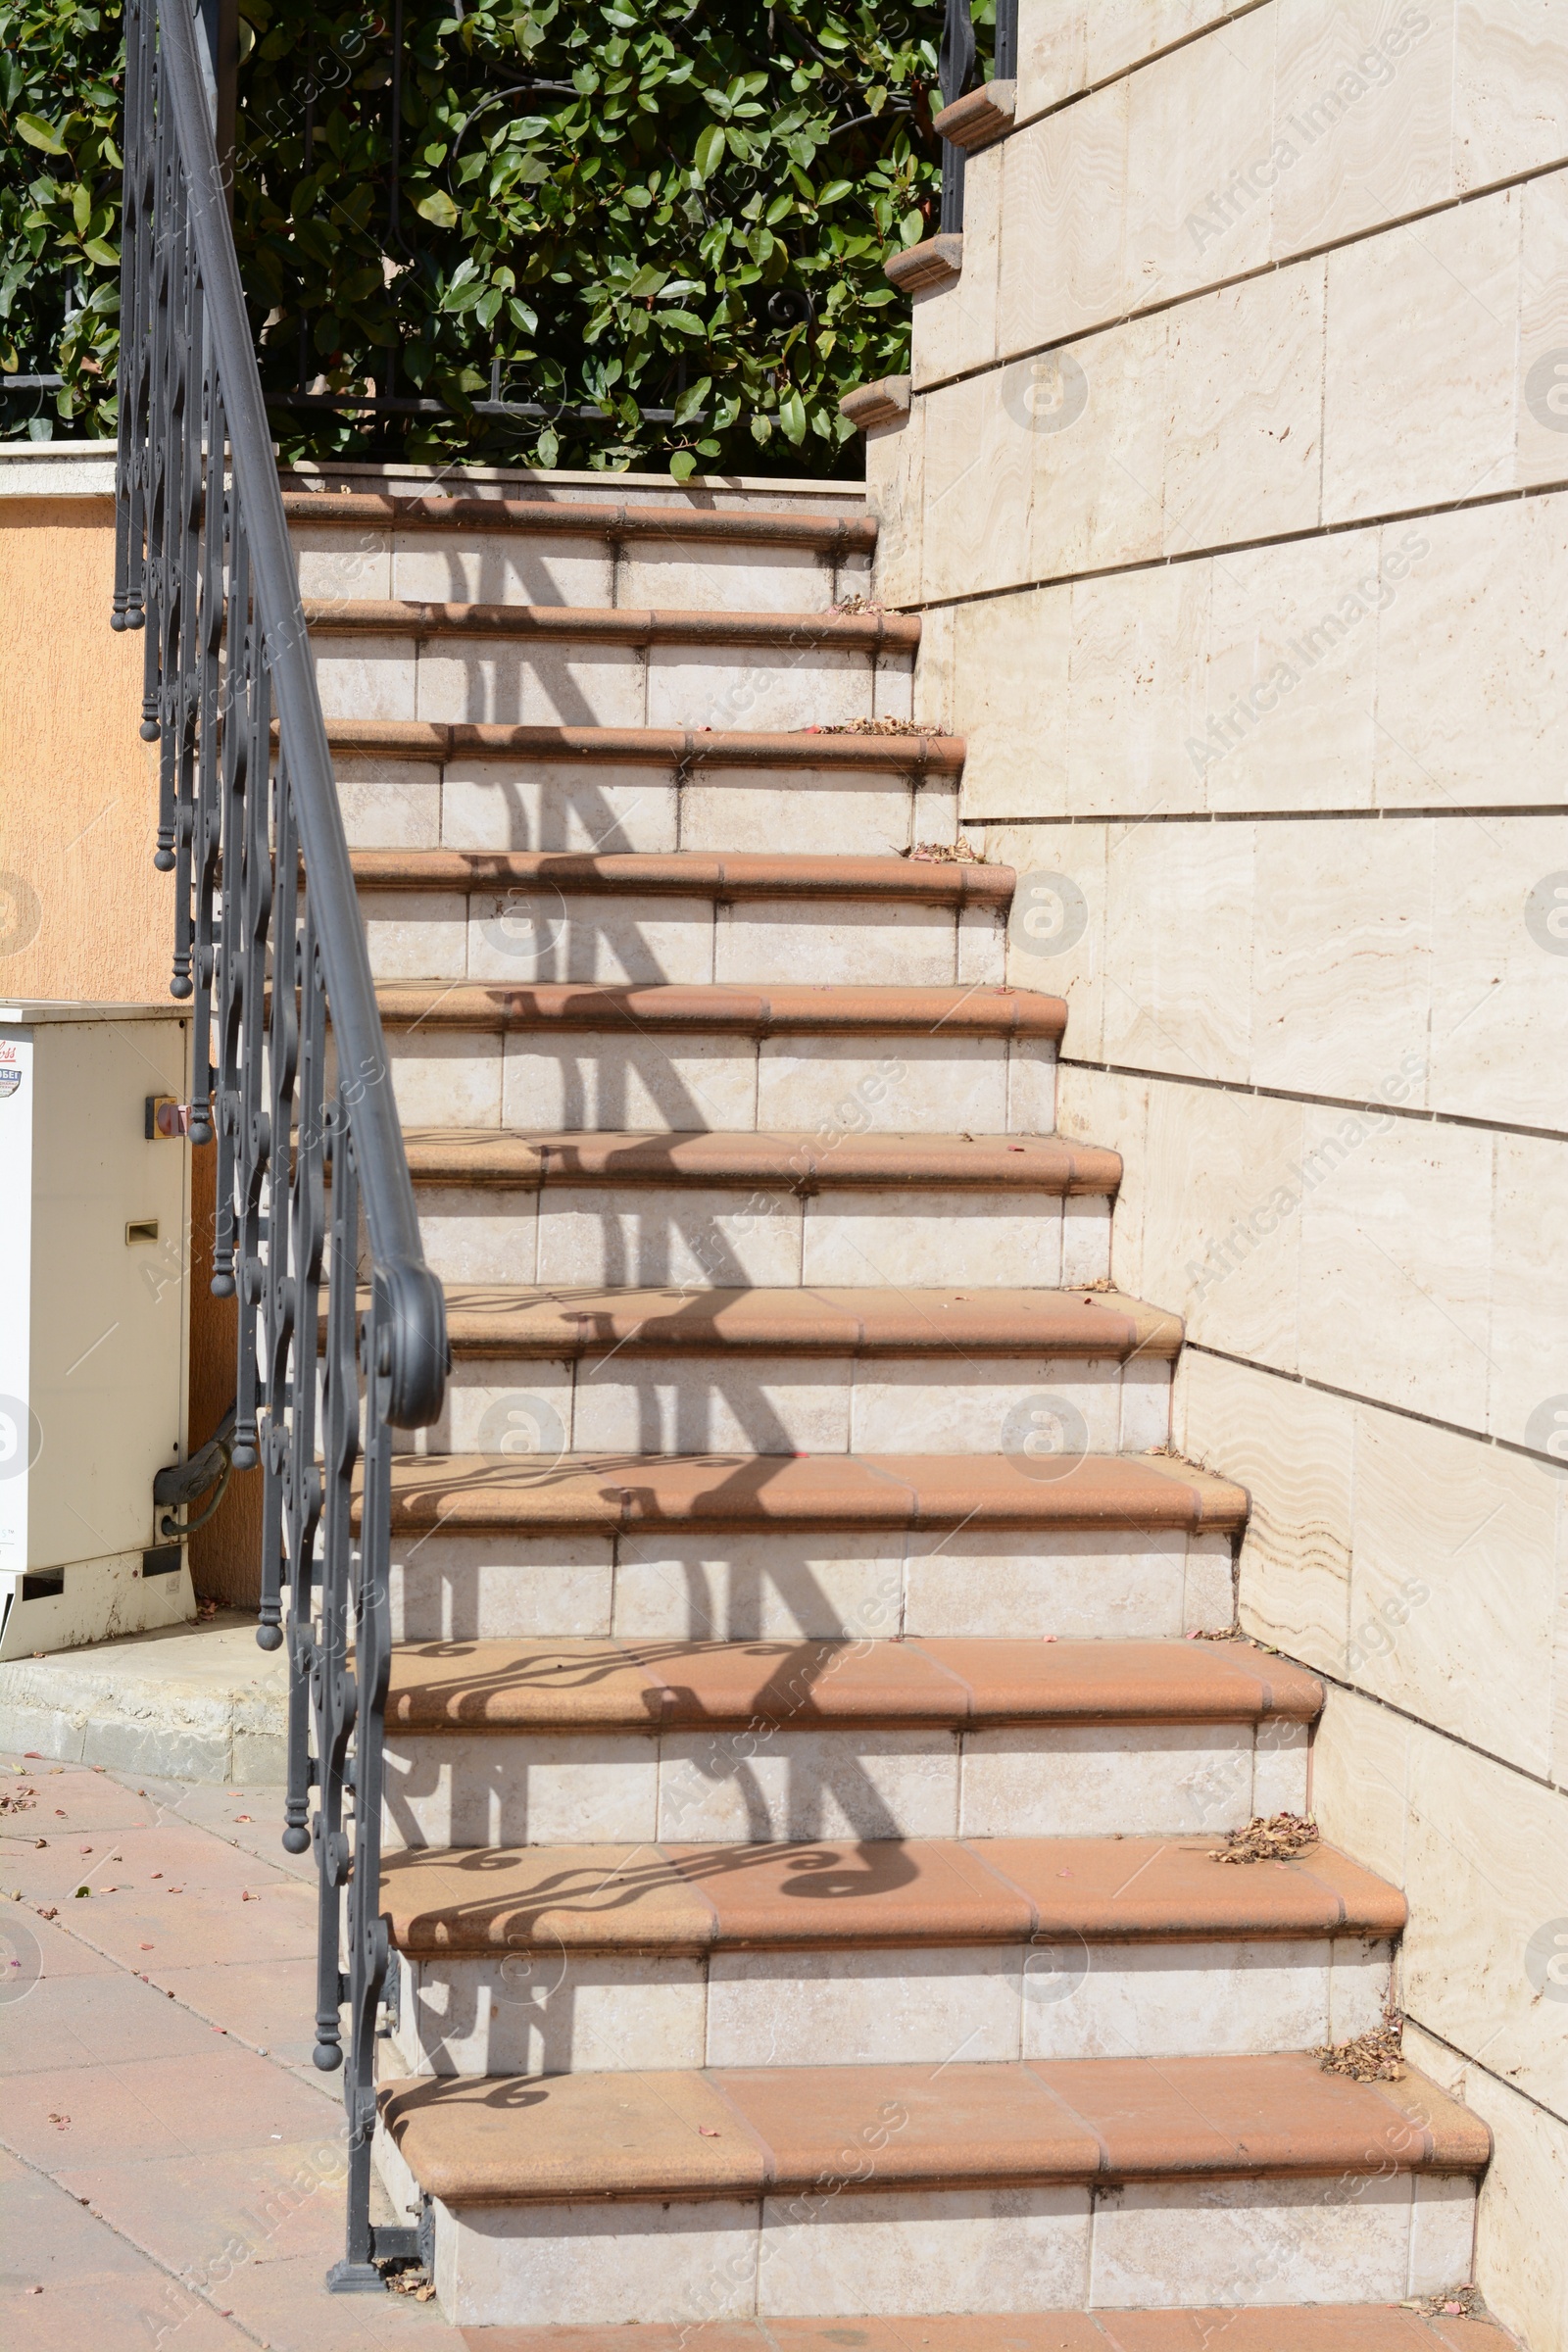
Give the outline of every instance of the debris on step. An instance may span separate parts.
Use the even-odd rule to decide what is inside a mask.
[[[910,862],[986,862],[985,858],[966,842],[959,840],[952,843],[927,842],[918,844],[903,854]]]
[[[1405,2071],[1402,2059],[1402,2013],[1389,2008],[1381,2025],[1344,2043],[1320,2046],[1314,2050],[1323,2071],[1336,2073],[1361,2082],[1401,2080]]]
[[[1250,1639],[1238,1625],[1234,1624],[1225,1628],[1198,1631],[1189,1635],[1187,1639],[1217,1642],[1244,1641]]]
[[[1209,1857],[1219,1862],[1239,1865],[1291,1858],[1319,1841],[1319,1833],[1314,1820],[1286,1811],[1272,1817],[1255,1817],[1244,1828],[1226,1833],[1226,1847],[1212,1850]]]
[[[800,731],[807,733],[829,735],[857,735],[901,736],[921,732],[910,721],[888,717],[878,718],[861,718],[852,721],[813,725]]]
[[[385,2286],[392,2292],[423,2303],[432,2300],[435,2294],[434,2284],[421,2264],[401,2258],[394,2258],[378,2264]]]
[[[839,600],[831,606],[830,611],[836,615],[882,613],[886,610],[881,603],[858,594]]]
[[[34,1792],[29,1786],[14,1790],[0,1790],[0,1814],[19,1814],[32,1808],[35,1802]]]
[[[1401,2301],[1398,2308],[1429,2318],[1455,2317],[1481,2321],[1489,2316],[1479,2289],[1473,2283],[1465,2282],[1446,2290]]]

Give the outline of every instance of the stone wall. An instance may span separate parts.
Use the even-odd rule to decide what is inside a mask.
[[[1568,2330],[1568,1601],[1558,1447],[1568,1448],[1568,10],[1556,0],[1275,0],[1225,12],[1197,0],[1022,0],[1017,124],[968,165],[962,276],[917,300],[909,416],[869,436],[867,472],[883,525],[879,595],[926,614],[916,718],[966,734],[965,818],[990,855],[1054,879],[1024,894],[1040,919],[1015,925],[1010,977],[1068,997],[1061,1127],[1125,1153],[1113,1250],[1117,1285],[1188,1318],[1177,1440],[1254,1497],[1239,1573],[1242,1624],[1323,1674],[1331,1694],[1316,1752],[1314,1802],[1325,1833],[1406,1888],[1412,1912],[1403,1967],[1411,2054],[1487,2116],[1498,2148],[1484,2199],[1478,2276],[1495,2311],[1544,2352]]]

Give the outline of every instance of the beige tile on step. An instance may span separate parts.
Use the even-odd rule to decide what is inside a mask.
[[[1323,1838],[1397,1887],[1406,1888],[1413,1740],[1417,1729],[1405,1718],[1330,1681],[1312,1748],[1312,1808]]]
[[[1074,582],[1067,735],[1066,811],[1074,815],[1135,815],[1194,806],[1192,762],[1184,747],[1190,737],[1201,737],[1204,721],[1204,665],[1209,591],[1209,565],[1194,564],[1161,566]]]
[[[1014,1196],[966,1191],[879,1193],[845,1190],[815,1194],[806,1201],[801,1279],[809,1285],[1014,1285],[1054,1287],[1061,1281],[1062,1200],[1050,1196]]]
[[[713,979],[714,908],[711,900],[563,893],[546,884],[517,887],[504,895],[474,895],[469,903],[468,968],[470,978],[530,983],[550,980],[600,981],[610,986],[709,983]]]
[[[1167,377],[1170,422],[1164,468],[1164,551],[1168,555],[1313,528],[1318,523],[1324,346],[1324,263],[1315,260],[1200,297],[1171,314],[1167,341]]]
[[[1453,148],[1456,184],[1461,193],[1568,159],[1568,39],[1560,13],[1548,0],[1457,0],[1454,15]]]
[[[1106,966],[1107,844],[1113,829],[1102,823],[1062,824],[1034,822],[985,828],[984,855],[1012,867],[1016,878],[1006,925],[1006,979],[1009,986],[1037,990],[1063,1000],[1068,1007],[1063,1050],[1079,1059],[1095,1058],[1103,1049],[1105,996],[1109,982]]]
[[[858,1361],[854,1381],[851,1449],[861,1453],[1024,1453],[1036,1412],[1061,1425],[1065,1450],[1113,1451],[1118,1447],[1121,1387],[1120,1366],[1108,1360],[998,1358],[956,1348],[934,1359]],[[940,1337],[940,1321],[933,1316],[932,1330]]]
[[[1248,1632],[1310,1666],[1343,1675],[1348,1630],[1355,1408],[1349,1402],[1200,1350],[1190,1350],[1181,1365],[1186,1404],[1183,1450],[1201,1467],[1246,1487],[1250,1506],[1240,1554],[1239,1597],[1241,1623]]]
[[[1206,1723],[1202,1725],[1045,1726],[969,1733],[964,1741],[960,1836],[968,1838],[1215,1833],[1247,1823],[1252,1808],[1252,1727]]]
[[[1380,534],[1367,530],[1231,552],[1213,565],[1207,647],[1207,727],[1189,748],[1200,804],[1216,810],[1265,811],[1370,807],[1376,743],[1379,610],[1399,591],[1379,569]]]
[[[507,2076],[691,2068],[703,2066],[706,1990],[702,1960],[672,1955],[564,1952],[443,1959],[415,1964],[412,2003],[405,1997],[405,2040],[417,2050],[419,2074]]]
[[[445,1127],[497,1126],[502,1118],[502,1038],[498,1035],[448,1033],[415,1028],[389,1031],[387,1045],[398,1110],[405,1125]]]
[[[711,542],[694,546],[684,541],[653,539],[639,534],[624,541],[612,602],[623,608],[685,612],[708,611],[800,612],[824,610],[832,601],[832,559],[810,548],[761,547]]]
[[[626,2201],[483,2208],[481,2227],[453,2226],[438,2233],[435,2278],[441,2311],[451,2326],[467,2328],[654,2324],[702,2326],[715,2320],[750,2320],[755,2308],[759,2206],[756,2200],[707,2199],[695,2203]]]
[[[1168,1360],[1135,1356],[1122,1366],[1119,1450],[1130,1454],[1167,1447],[1170,1442],[1171,1367]]]
[[[338,801],[349,849],[430,849],[439,845],[441,817],[441,769],[433,762],[381,761],[338,754],[333,756]]]
[[[1022,123],[1041,111],[1082,90],[1086,79],[1088,0],[1021,0],[1017,24],[1017,77],[1016,120]]]
[[[1076,2307],[1088,2263],[1089,2192],[1086,2188],[1025,2186],[987,2190],[941,2189],[907,2193],[869,2191],[834,2196],[829,2187],[765,2200],[758,2286],[760,2313],[830,2317],[902,2314],[912,2304],[923,2312],[1031,2313]]]
[[[1006,983],[1006,917],[1000,912],[984,907],[963,908],[957,916],[956,981],[962,986],[1002,987]]]
[[[910,846],[910,780],[893,771],[840,774],[830,769],[710,766],[706,761],[692,768],[680,792],[680,848],[691,851],[776,852],[782,841],[829,839],[845,855],[900,854]]]
[[[1137,1294],[1186,1317],[1188,1339],[1290,1372],[1298,1369],[1302,1110],[1299,1102],[1154,1080],[1151,1084],[1143,1186],[1141,1263],[1137,1267]],[[1134,1278],[1119,1256],[1119,1234],[1113,1241],[1113,1273],[1120,1284]]]
[[[1440,819],[1435,825],[1431,1063],[1427,1099],[1434,1109],[1562,1131],[1568,1127],[1568,819],[1545,814]]]
[[[891,1639],[903,1630],[904,1537],[898,1531],[772,1534],[736,1531],[693,1537],[651,1535],[619,1538],[615,1575],[613,1629],[618,1639],[771,1641],[848,1636]]]
[[[548,1042],[536,1033],[518,1032],[506,1039],[505,1123],[534,1129],[663,1130],[755,1128],[757,1121],[757,1057],[755,1044],[745,1038],[682,1036],[668,1045],[662,1038],[567,1033]]]
[[[866,505],[878,527],[872,592],[882,603],[895,609],[916,605],[921,592],[925,421],[926,402],[915,398],[903,419],[871,429],[865,436]]]
[[[946,1731],[871,1729],[830,1733],[763,1724],[752,1728],[666,1736],[662,1745],[657,1834],[661,1841],[727,1843],[804,1841],[849,1837],[866,1840],[902,1838],[950,1838],[957,1833],[957,1743]],[[588,1832],[597,1838],[624,1833]]]
[[[1435,834],[1446,820],[1410,819],[1395,823],[1321,819],[1257,825],[1251,946],[1253,1005],[1250,1075],[1259,1083],[1310,1096],[1423,1102],[1434,971],[1448,944],[1435,933],[1433,911]]]
[[[913,1132],[996,1134],[1006,1132],[1006,1046],[995,1039],[946,1039],[923,1037],[762,1039],[758,1064],[758,1099],[755,1124],[765,1130],[813,1130],[821,1125],[860,1130],[873,1108],[876,1124]]]
[[[1066,806],[1066,763],[1061,722],[1067,707],[1073,590],[1062,585],[959,605],[955,617],[954,726],[966,740],[961,805],[966,821],[1059,814]]]
[[[952,730],[955,702],[954,661],[956,607],[949,605],[926,608],[921,613],[921,638],[910,675],[909,715],[919,730],[940,733]]]
[[[529,1283],[544,1279],[538,1269],[538,1194],[488,1187],[420,1185],[416,1196],[425,1258],[443,1281],[485,1284]]]
[[[1564,1269],[1551,1241],[1568,1200],[1568,1144],[1556,1139],[1500,1134],[1495,1139],[1491,1346],[1494,1365],[1489,1402],[1489,1430],[1494,1438],[1568,1463],[1558,1404],[1568,1394],[1568,1339],[1563,1326]]]
[[[1216,35],[1185,45],[1136,73],[1122,86],[1129,91],[1125,246],[1125,304],[1146,306],[1261,269],[1270,253],[1270,191],[1280,171],[1271,128],[1277,10],[1270,6],[1240,17]]]
[[[1393,1945],[1387,1941],[1357,1936],[1338,1936],[1333,1940],[1329,1987],[1330,2017],[1327,2040],[1338,2043],[1349,2040],[1381,2027],[1392,1997]],[[1452,2273],[1450,2281],[1460,2274]]]
[[[1564,1482],[1528,1457],[1363,1405],[1356,1412],[1354,1543],[1347,1678],[1404,1712],[1449,1731],[1542,1778],[1551,1769],[1551,1690],[1534,1663],[1550,1652],[1558,1580],[1557,1557]]]
[[[876,1950],[798,1952],[714,1951],[709,1965],[707,2066],[725,2067],[945,2063],[961,2046],[965,2062],[1011,2062],[1019,2056],[1020,1959],[1017,1946]]]
[[[980,581],[993,588],[1005,587],[1029,577],[1029,515],[1033,464],[1033,437],[1027,413],[1020,416],[1011,398],[1014,370],[992,370],[946,386],[926,396],[925,494],[922,550],[922,592],[926,600],[969,596]]]
[[[611,853],[668,853],[677,843],[677,790],[670,770],[655,765],[464,759],[449,762],[444,777],[441,842],[447,848],[487,851],[584,850]]]
[[[1065,1530],[1033,1540],[1028,1536],[979,1538],[969,1529],[944,1539],[921,1535],[910,1538],[904,1631],[909,1636],[1028,1640],[1160,1640],[1180,1638],[1186,1543],[1178,1532],[1139,1537],[1118,1532]]]
[[[1229,1536],[1199,1536],[1188,1539],[1185,1568],[1182,1628],[1184,1635],[1227,1631],[1236,1621],[1234,1544]]]
[[[730,1360],[715,1356],[671,1368],[663,1359],[638,1359],[621,1354],[605,1362],[585,1361],[578,1370],[572,1432],[573,1449],[586,1452],[681,1453],[731,1452],[769,1454],[845,1452],[850,1446],[850,1366],[845,1358],[742,1357]]]
[[[1386,526],[1384,571],[1391,574],[1397,551],[1411,551],[1405,575],[1379,618],[1376,794],[1379,806],[1447,809],[1555,802],[1560,796],[1554,750],[1568,716],[1568,659],[1558,633],[1542,622],[1568,593],[1568,497],[1549,494]]]
[[[391,585],[391,534],[384,529],[358,523],[349,526],[294,522],[289,525],[289,539],[295,555],[301,599],[319,602],[388,599],[394,592]]]
[[[1273,191],[1273,256],[1277,261],[1442,202],[1455,192],[1450,134],[1455,0],[1431,0],[1419,10],[1399,12],[1378,0],[1283,0],[1278,12],[1275,136],[1294,151]]]
[[[1107,832],[1102,1054],[1108,1061],[1163,1070],[1185,1078],[1244,1081],[1250,1075],[1252,1010],[1250,982],[1255,863],[1270,828],[1244,823],[1147,823]]]
[[[1004,357],[1061,341],[1122,316],[1127,308],[1122,251],[1128,167],[1128,84],[1115,81],[1011,135],[996,152],[1002,170],[1004,230],[999,289],[998,350]]]
[[[420,530],[397,531],[393,540],[391,595],[401,599],[457,604],[505,604],[605,608],[613,603],[612,554],[607,542],[575,533],[547,536],[535,532]]]
[[[949,986],[958,980],[956,914],[949,908],[868,900],[850,905],[783,899],[775,902],[742,901],[716,906],[712,978],[719,983],[743,986],[832,981],[843,985],[878,985],[895,978],[906,986]]]
[[[1053,2059],[1247,2055],[1318,2046],[1328,2035],[1331,1946],[1328,1939],[1081,1945],[1070,1936],[1034,1954],[1023,1979],[1023,2057]]]
[[[964,176],[961,271],[956,282],[915,294],[912,305],[910,372],[916,390],[959,372],[990,367],[997,349],[998,273],[1004,165],[1007,142],[967,157]]]
[[[1162,547],[1164,487],[1170,418],[1169,319],[1164,312],[1123,322],[1065,349],[1016,360],[1002,374],[1004,407],[1028,430],[1033,454],[1028,567],[1036,578],[1062,578],[1079,571],[1158,559]]]
[[[1284,1810],[1303,1817],[1309,1809],[1309,1767],[1310,1734],[1307,1724],[1272,1718],[1258,1724],[1254,1744],[1251,1805],[1254,1816],[1272,1818]]]
[[[417,710],[416,651],[413,637],[390,635],[384,638],[330,633],[318,627],[311,638],[321,709],[327,719],[379,720],[407,720],[422,714]]]
[[[1412,2183],[1413,2200],[1408,2289],[1412,2295],[1445,2294],[1454,2281],[1472,2278],[1477,2230],[1476,2184],[1470,2177],[1461,2175],[1416,2175]]]
[[[1411,2190],[1408,2173],[1380,2178],[1372,2164],[1363,2178],[1237,2180],[1211,2184],[1188,2180],[1133,2182],[1098,2195],[1089,2299],[1093,2306],[1245,2306],[1359,2301],[1395,2303],[1402,2296],[1407,2270]]]
[[[803,1201],[788,1192],[631,1187],[551,1187],[540,1197],[538,1280],[553,1284],[688,1285],[698,1287],[794,1286],[801,1280]]]
[[[1148,1296],[1143,1283],[1144,1236],[1148,1163],[1149,1081],[1140,1078],[1081,1067],[1068,1060],[1060,1064],[1057,1129],[1068,1140],[1098,1144],[1120,1152],[1124,1168],[1114,1206],[1111,1235],[1111,1272],[1116,1284],[1129,1296]]]
[[[1307,1187],[1300,1216],[1300,1371],[1305,1377],[1478,1431],[1484,1430],[1494,1355],[1490,1334],[1494,1138],[1483,1130],[1436,1126],[1308,1104],[1303,1115],[1302,1183]]]
[[[1528,182],[1522,190],[1521,271],[1518,360],[1516,480],[1522,485],[1562,481],[1568,474],[1568,172],[1558,170]],[[1549,86],[1544,112],[1548,118],[1555,112]],[[1513,0],[1518,8],[1539,4],[1539,0]]]
[[[1513,486],[1515,364],[1520,276],[1521,193],[1516,187],[1338,249],[1329,255],[1323,436],[1322,511],[1325,523],[1495,493]]]
[[[553,1457],[569,1448],[572,1417],[572,1367],[567,1361],[496,1357],[459,1357],[450,1369],[441,1417],[417,1435],[416,1450],[430,1453],[481,1453],[502,1462],[519,1455]]]
[[[438,1642],[514,1638],[607,1638],[612,1631],[612,1548],[610,1538],[454,1534],[437,1531],[423,1536],[394,1536],[389,1580],[394,1641]]]
[[[467,900],[456,892],[377,892],[361,889],[359,903],[374,978],[383,983],[421,979],[456,980],[465,977],[467,957]]]
[[[495,1738],[458,1733],[421,1739],[388,1729],[383,1840],[388,1850],[421,1847],[632,1842],[656,1837],[657,1740],[639,1734],[552,1734]]]
[[[1558,2114],[1568,2088],[1568,2048],[1550,2011],[1561,2005],[1545,1967],[1561,1952],[1562,1889],[1568,1882],[1568,1796],[1419,1726],[1413,1731],[1407,1893],[1411,1912],[1400,1954],[1404,2005],[1422,2025],[1460,2051],[1482,2053],[1488,2072]]]
[[[842,650],[826,641],[819,617],[804,614],[793,642],[781,647],[709,647],[675,643],[656,645],[649,650],[646,722],[650,727],[778,731],[819,724],[838,724],[873,714],[873,682],[869,660],[862,652]]]
[[[873,715],[879,718],[897,718],[907,726],[913,717],[914,694],[914,661],[908,656],[891,655],[879,658],[874,667],[872,683]]]
[[[1054,1046],[1043,1040],[1023,1040],[1009,1047],[1007,1073],[1007,1133],[1042,1135],[1055,1131],[1056,1052]]]
[[[645,659],[635,648],[589,643],[570,648],[538,642],[446,637],[427,641],[420,651],[416,716],[436,722],[635,726],[645,723]]]
[[[1062,1282],[1067,1288],[1109,1280],[1112,1203],[1109,1198],[1082,1196],[1065,1200],[1062,1212]]]

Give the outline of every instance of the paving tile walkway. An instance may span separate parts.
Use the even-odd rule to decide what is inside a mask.
[[[31,1758],[0,1757],[0,2343],[16,2352],[460,2352],[473,2340],[408,2296],[327,2296],[322,2276],[341,2250],[345,2146],[340,2079],[311,2066],[316,1891],[309,1859],[281,1852],[282,1792],[151,1780]]]

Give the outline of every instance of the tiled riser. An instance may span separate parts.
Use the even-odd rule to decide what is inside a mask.
[[[1434,2291],[1469,2275],[1474,2231],[1474,2184],[1464,2176],[1364,2175],[1320,2180],[1241,2180],[934,2191],[848,2189],[834,2177],[806,2193],[753,2198],[436,2209],[436,2290],[450,2325],[615,2325],[635,2320],[675,2323],[753,2317],[963,2312],[1005,2314],[1047,2310],[1382,2302]],[[382,2136],[379,2161],[397,2208],[416,2200],[411,2174]],[[845,2177],[875,2173],[874,2157],[852,2141],[844,2153]],[[886,2125],[867,2117],[871,2141]]]
[[[386,1040],[399,1112],[406,1126],[509,1126],[536,1130],[879,1130],[927,1133],[1050,1134],[1054,1126],[1055,1052],[1045,1040],[1010,1044],[995,1038],[795,1035],[759,1040],[727,1033],[662,1035],[521,1029],[508,1033],[388,1029]]]
[[[404,1964],[401,2028],[393,2049],[410,2074],[491,2075],[712,2067],[944,2063],[961,2049],[964,2061],[1242,2055],[1299,2049],[1347,2039],[1380,2024],[1390,1986],[1391,1946],[1361,1938],[1092,1946],[1073,1936],[1030,1946],[720,1953],[705,1958],[545,1952]]]
[[[771,732],[875,716],[910,719],[911,666],[907,654],[873,655],[829,644],[808,625],[795,645],[708,647],[666,643],[649,647],[446,635],[417,642],[409,634],[335,633],[318,621],[312,633],[320,700],[326,719],[670,727]]]
[[[1234,1617],[1230,1537],[1083,1532],[978,1536],[973,1529],[953,1534],[709,1533],[705,1536],[532,1537],[524,1535],[394,1537],[390,1584],[393,1639],[415,1641],[517,1638],[724,1640],[916,1636],[1085,1640],[1160,1640],[1230,1627]]]
[[[388,1729],[385,1838],[390,1848],[612,1842],[777,1842],[850,1836],[859,1838],[1221,1833],[1259,1814],[1306,1810],[1307,1732],[1301,1723],[1268,1722],[1254,1734],[1252,1725],[1037,1726],[957,1733],[942,1729],[816,1731],[778,1726],[656,1734],[529,1732],[418,1736]]]
[[[408,599],[425,602],[554,605],[687,611],[808,612],[826,610],[835,600],[868,593],[870,565],[865,556],[846,556],[837,564],[814,550],[632,539],[620,546],[579,533],[394,530],[344,522],[336,525],[296,524],[292,530],[302,596],[309,599]]]
[[[978,1350],[956,1348],[917,1360],[692,1354],[679,1362],[625,1353],[575,1364],[543,1359],[459,1360],[454,1364],[440,1420],[418,1436],[418,1450],[429,1453],[487,1453],[501,1462],[564,1452],[661,1454],[712,1452],[1010,1453],[1036,1469],[1044,1486],[1085,1452],[1145,1452],[1168,1442],[1171,1364],[1161,1358],[1117,1362],[1057,1358],[988,1357]]]
[[[1002,985],[1006,965],[1005,919],[989,908],[963,909],[871,901],[809,904],[797,900],[717,905],[709,900],[617,894],[596,897],[529,884],[506,893],[360,892],[373,972],[377,980],[468,979],[527,985],[540,981],[603,981],[610,984],[709,983],[756,987],[797,982],[908,986]]]
[[[438,1275],[452,1282],[718,1287],[914,1284],[1075,1287],[1109,1279],[1109,1200],[1026,1193],[827,1191],[806,1199],[778,1190],[551,1186],[542,1193],[466,1186],[419,1186],[416,1193],[426,1258]]]
[[[957,785],[949,773],[920,780],[889,770],[697,766],[678,781],[672,768],[641,763],[457,759],[447,764],[337,755],[335,765],[347,838],[352,849],[458,849],[495,852],[556,850],[667,854],[676,851],[776,853],[782,844],[830,844],[843,855],[884,855],[956,840]]]

